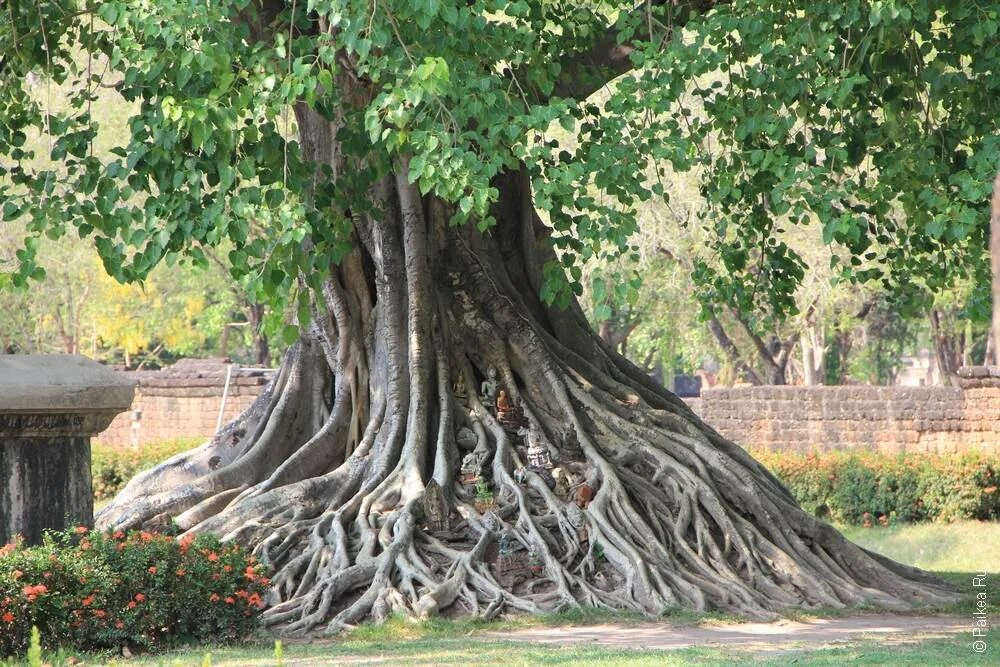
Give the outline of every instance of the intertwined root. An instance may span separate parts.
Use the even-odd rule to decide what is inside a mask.
[[[168,462],[144,482],[134,484],[100,519],[107,525],[137,525],[165,512],[185,530],[210,531],[252,546],[261,559],[275,568],[272,597],[263,622],[289,632],[334,631],[369,617],[380,620],[395,612],[424,616],[442,611],[492,616],[507,608],[536,613],[582,605],[657,614],[670,607],[711,608],[760,615],[787,608],[836,607],[872,602],[894,607],[949,599],[952,593],[920,572],[872,557],[799,509],[783,488],[740,449],[723,442],[682,411],[648,406],[636,395],[621,400],[550,359],[537,361],[540,376],[550,381],[535,392],[546,394],[578,441],[579,449],[548,438],[557,466],[575,478],[577,486],[593,485],[595,497],[582,509],[573,488],[552,491],[541,474],[525,469],[520,443],[475,396],[463,403],[450,394],[458,422],[489,443],[495,510],[479,512],[467,490],[455,480],[459,451],[447,433],[428,446],[424,457],[376,437],[391,426],[391,413],[375,408],[352,453],[327,473],[279,484],[272,480],[289,475],[283,462],[266,477],[247,464],[241,482],[219,490],[216,470],[155,495],[148,492],[158,476],[165,481],[184,463]],[[432,531],[422,503],[427,468],[450,490],[450,529],[444,534]],[[309,356],[302,351],[265,401],[287,403],[310,385],[301,378]],[[553,435],[559,433],[557,418],[519,392],[528,419]],[[227,432],[182,460],[194,471],[209,453],[230,447]],[[312,438],[299,437],[298,453],[329,431],[338,417],[334,410]],[[501,540],[518,572],[512,577],[497,568]],[[261,411],[269,421],[296,422],[274,407]],[[228,465],[239,468],[257,447],[235,445],[243,452]],[[266,443],[269,427],[256,424],[257,439]],[[528,553],[536,561],[533,568],[524,567]],[[506,366],[502,375],[513,378],[513,368]],[[244,430],[255,428],[251,416]]]
[[[395,612],[421,616],[442,612],[492,616],[507,608],[535,613],[584,605],[657,614],[673,606],[766,615],[790,608],[841,607],[866,602],[894,608],[953,599],[952,591],[929,575],[866,552],[802,511],[783,487],[740,448],[724,440],[590,333],[578,309],[554,311],[538,302],[531,217],[501,218],[496,239],[450,226],[438,202],[422,202],[405,179],[385,180],[378,189],[386,215],[358,225],[360,248],[336,269],[315,301],[312,327],[288,355],[272,385],[253,407],[206,445],[139,476],[97,519],[104,526],[131,527],[175,522],[183,531],[211,532],[249,546],[275,573],[264,623],[287,632],[334,631],[367,618],[382,619]],[[544,440],[562,484],[551,488],[550,471],[528,467],[523,439],[477,391],[490,368],[529,428]],[[463,462],[460,444],[479,463],[494,507],[478,507],[467,479],[458,479]]]

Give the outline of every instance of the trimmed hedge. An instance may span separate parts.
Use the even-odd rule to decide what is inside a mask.
[[[182,642],[233,640],[247,635],[254,627],[269,583],[252,557],[239,547],[223,543],[209,535],[187,536],[181,539],[145,531],[104,533],[83,527],[48,533],[42,546],[26,548],[15,542],[0,548],[0,657],[23,653],[28,646],[33,625],[40,630],[43,646],[49,649],[98,650],[127,646],[143,650],[165,648]]]
[[[95,442],[92,448],[92,472],[93,480],[92,487],[95,500],[99,501],[113,498],[125,485],[135,475],[177,454],[194,448],[204,443],[206,438],[183,438],[144,445],[136,449],[106,446]]]
[[[964,519],[985,520],[1000,520],[1000,455],[981,452],[940,455],[929,454],[829,453],[808,455],[757,451],[752,455],[780,479],[807,511],[836,523],[871,526],[875,523],[935,521],[952,521]]]

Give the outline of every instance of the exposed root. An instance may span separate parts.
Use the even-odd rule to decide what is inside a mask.
[[[450,226],[442,203],[423,199],[404,179],[384,178],[375,189],[383,212],[357,221],[358,249],[333,271],[312,305],[314,325],[289,353],[272,384],[251,409],[203,447],[173,459],[134,480],[97,519],[102,526],[134,527],[172,518],[182,530],[215,533],[247,545],[275,571],[264,624],[291,634],[339,630],[369,618],[380,620],[392,615],[472,614],[490,618],[508,609],[533,613],[584,606],[629,610],[655,615],[675,606],[766,616],[790,608],[842,607],[864,603],[901,607],[954,599],[950,588],[924,573],[868,553],[801,510],[783,487],[746,453],[708,428],[679,401],[652,384],[587,330],[576,311],[551,311],[536,298],[539,278],[530,258],[547,256],[523,174],[497,180],[508,204],[497,211],[499,227],[490,235]],[[470,483],[470,474],[488,489],[494,507],[486,509]],[[510,404],[483,397],[502,387]]]

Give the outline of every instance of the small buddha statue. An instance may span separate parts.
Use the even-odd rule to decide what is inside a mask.
[[[520,428],[524,423],[523,410],[510,398],[505,390],[500,389],[496,401],[496,411],[497,419],[503,426],[516,429]]]
[[[499,388],[499,384],[497,380],[497,371],[495,367],[491,365],[487,371],[487,378],[482,382],[480,391],[483,405],[490,407],[495,406],[497,399],[497,393]]]

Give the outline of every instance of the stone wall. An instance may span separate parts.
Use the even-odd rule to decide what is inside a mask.
[[[705,390],[699,399],[687,399],[694,411],[723,435],[745,447],[764,450],[800,452],[842,450],[897,452],[956,452],[1000,446],[1000,372],[996,369],[962,369],[961,387],[932,386],[928,387],[825,386],[815,387],[754,387]]]
[[[800,451],[858,450],[948,452],[1000,446],[1000,369],[979,367],[960,370],[962,387],[885,387],[863,386],[804,387],[754,387],[704,390],[700,398],[685,399],[706,422],[730,439],[748,448]],[[165,370],[125,373],[139,381],[131,411],[120,414],[96,440],[104,445],[127,446],[187,437],[208,438],[215,433],[228,364],[220,360],[184,360]],[[267,370],[234,368],[225,407],[223,424],[237,416],[262,392],[271,375]]]
[[[164,370],[152,371],[122,372],[126,376],[137,380],[136,394],[131,409],[115,418],[110,427],[95,438],[101,445],[128,446],[181,438],[208,438],[215,433],[220,408],[222,402],[228,364],[223,360],[207,360],[185,359]],[[263,390],[271,376],[271,372],[260,369],[241,368],[234,366],[230,378],[223,416],[223,425],[247,408]]]

